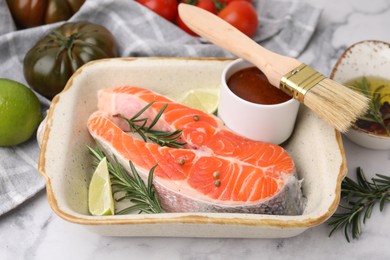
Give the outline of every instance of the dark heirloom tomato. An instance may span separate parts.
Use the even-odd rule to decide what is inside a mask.
[[[117,50],[114,36],[103,26],[86,22],[77,22],[73,23],[66,23],[42,38],[29,50],[24,59],[24,75],[26,80],[31,87],[39,93],[48,98],[51,99],[62,90],[73,73],[84,64],[90,61],[105,58],[115,57],[117,54]]]
[[[27,28],[66,20],[70,18],[73,14],[77,12],[85,1],[86,0],[7,0],[8,5],[11,13],[16,24],[21,28]]]

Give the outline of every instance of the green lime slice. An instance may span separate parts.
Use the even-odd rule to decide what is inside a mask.
[[[99,163],[93,175],[89,186],[88,203],[90,213],[95,216],[114,215],[114,201],[112,193],[111,182],[108,169],[107,160],[105,156]]]
[[[193,108],[198,109],[207,113],[213,113],[217,110],[218,106],[219,98],[219,89],[193,89],[189,91],[183,95],[182,99],[178,100],[178,102]]]

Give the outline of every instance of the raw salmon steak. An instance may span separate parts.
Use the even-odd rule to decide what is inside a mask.
[[[157,164],[154,174],[154,184],[160,203],[166,212],[231,212],[288,215],[302,215],[304,200],[301,190],[301,182],[297,179],[293,160],[283,148],[277,145],[248,139],[234,133],[224,126],[223,122],[217,117],[175,102],[159,94],[143,88],[125,86],[116,88],[99,90],[98,95],[98,110],[90,116],[87,124],[90,134],[101,146],[108,156],[114,156],[129,171],[129,161],[132,161],[142,178],[146,181],[151,168]],[[145,141],[136,134],[129,132],[129,126],[125,121],[117,116],[119,114],[129,119],[151,102],[155,102],[140,117],[152,121],[163,106],[168,105],[153,129],[164,131],[182,130],[181,141],[186,143],[183,148],[172,148]]]

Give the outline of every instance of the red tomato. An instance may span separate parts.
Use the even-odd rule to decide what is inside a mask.
[[[217,13],[216,5],[214,4],[213,0],[183,0],[182,2],[184,3],[191,4],[208,11],[215,14]],[[181,20],[180,16],[178,16],[176,22],[179,27],[183,30],[189,34],[195,36],[199,36],[187,27],[185,23]]]
[[[198,0],[195,5],[210,12],[215,13],[217,12],[216,7],[213,1],[214,0]],[[188,3],[192,1],[190,1],[182,1]]]
[[[253,37],[257,31],[258,25],[258,19],[256,11],[252,4],[246,1],[240,0],[242,1],[234,1],[229,4],[219,12],[218,16],[226,21],[238,29],[249,37]]]
[[[178,11],[177,10],[178,5],[177,0],[137,0],[135,1],[143,5],[169,21],[174,22],[176,19]]]

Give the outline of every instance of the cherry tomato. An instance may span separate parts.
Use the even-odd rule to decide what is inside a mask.
[[[169,21],[174,22],[176,19],[178,12],[177,10],[178,6],[177,0],[137,0],[135,1],[143,5]]]
[[[217,13],[217,9],[215,3],[212,1],[214,0],[183,0],[182,2],[184,3],[191,4],[208,11],[215,14]],[[179,27],[183,30],[189,34],[195,36],[199,36],[187,27],[185,23],[181,20],[180,16],[178,16],[176,22]]]
[[[197,2],[196,3],[195,5],[198,7],[213,13],[215,13],[217,12],[216,7],[213,1],[214,0],[199,0],[194,2]],[[182,1],[184,2],[191,3],[191,1],[192,0],[188,1],[188,0],[186,1]],[[193,2],[195,1],[192,1]]]
[[[219,12],[218,16],[226,21],[238,29],[249,37],[253,37],[257,31],[258,25],[258,19],[256,11],[252,4],[246,1],[241,0],[239,1],[234,1],[230,3],[224,8]]]

